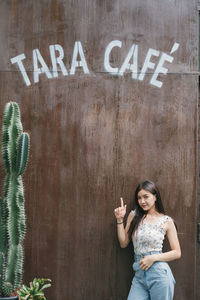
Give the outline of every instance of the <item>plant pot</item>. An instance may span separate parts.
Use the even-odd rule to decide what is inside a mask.
[[[0,297],[0,300],[18,300],[18,296],[12,296],[10,297]]]

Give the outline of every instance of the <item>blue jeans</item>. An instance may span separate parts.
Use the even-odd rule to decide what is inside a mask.
[[[135,275],[133,279],[131,288],[127,300],[173,300],[175,280],[172,273],[168,263],[164,262],[155,262],[147,271],[141,270],[138,263],[143,257],[148,255],[162,253],[160,252],[156,252],[152,251],[144,254],[143,256],[139,255],[135,255],[135,261],[133,265],[133,268],[135,272]]]

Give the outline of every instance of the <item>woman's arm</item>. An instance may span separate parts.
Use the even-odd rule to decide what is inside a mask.
[[[172,219],[170,219],[167,223],[166,231],[168,240],[170,245],[171,250],[167,252],[161,254],[155,255],[155,261],[171,261],[177,259],[179,259],[181,256],[181,250],[179,242],[176,228],[174,223]]]
[[[117,232],[118,238],[121,248],[126,248],[129,243],[130,239],[128,233],[129,228],[134,216],[132,212],[130,212],[128,217],[127,220],[126,226],[124,229],[123,219],[126,213],[126,205],[124,205],[123,198],[120,198],[121,204],[121,206],[115,209],[114,212],[117,222]]]
[[[121,248],[123,248],[127,247],[130,241],[130,238],[128,233],[131,223],[133,219],[133,217],[134,217],[132,212],[130,212],[128,216],[127,221],[125,228],[124,229],[124,225],[123,223],[119,224],[117,224],[117,232],[118,238]],[[118,220],[117,222],[119,222]]]
[[[172,219],[170,219],[166,224],[166,228],[167,238],[168,238],[171,250],[167,252],[159,254],[155,254],[144,257],[139,263],[142,270],[148,270],[153,263],[157,261],[166,261],[164,262],[171,261],[177,259],[181,257],[181,251],[179,242],[176,228],[174,223]]]

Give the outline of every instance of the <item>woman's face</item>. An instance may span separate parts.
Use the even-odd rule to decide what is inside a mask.
[[[139,191],[138,196],[138,203],[141,208],[145,211],[148,211],[152,209],[155,209],[155,205],[156,199],[155,195],[154,195],[151,193],[147,191],[142,189],[142,190]]]

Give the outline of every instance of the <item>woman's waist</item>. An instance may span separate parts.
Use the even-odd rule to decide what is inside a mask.
[[[147,251],[149,252],[141,253],[135,253],[135,260],[136,262],[139,261],[146,256],[156,254],[160,254],[163,252],[161,251]]]

